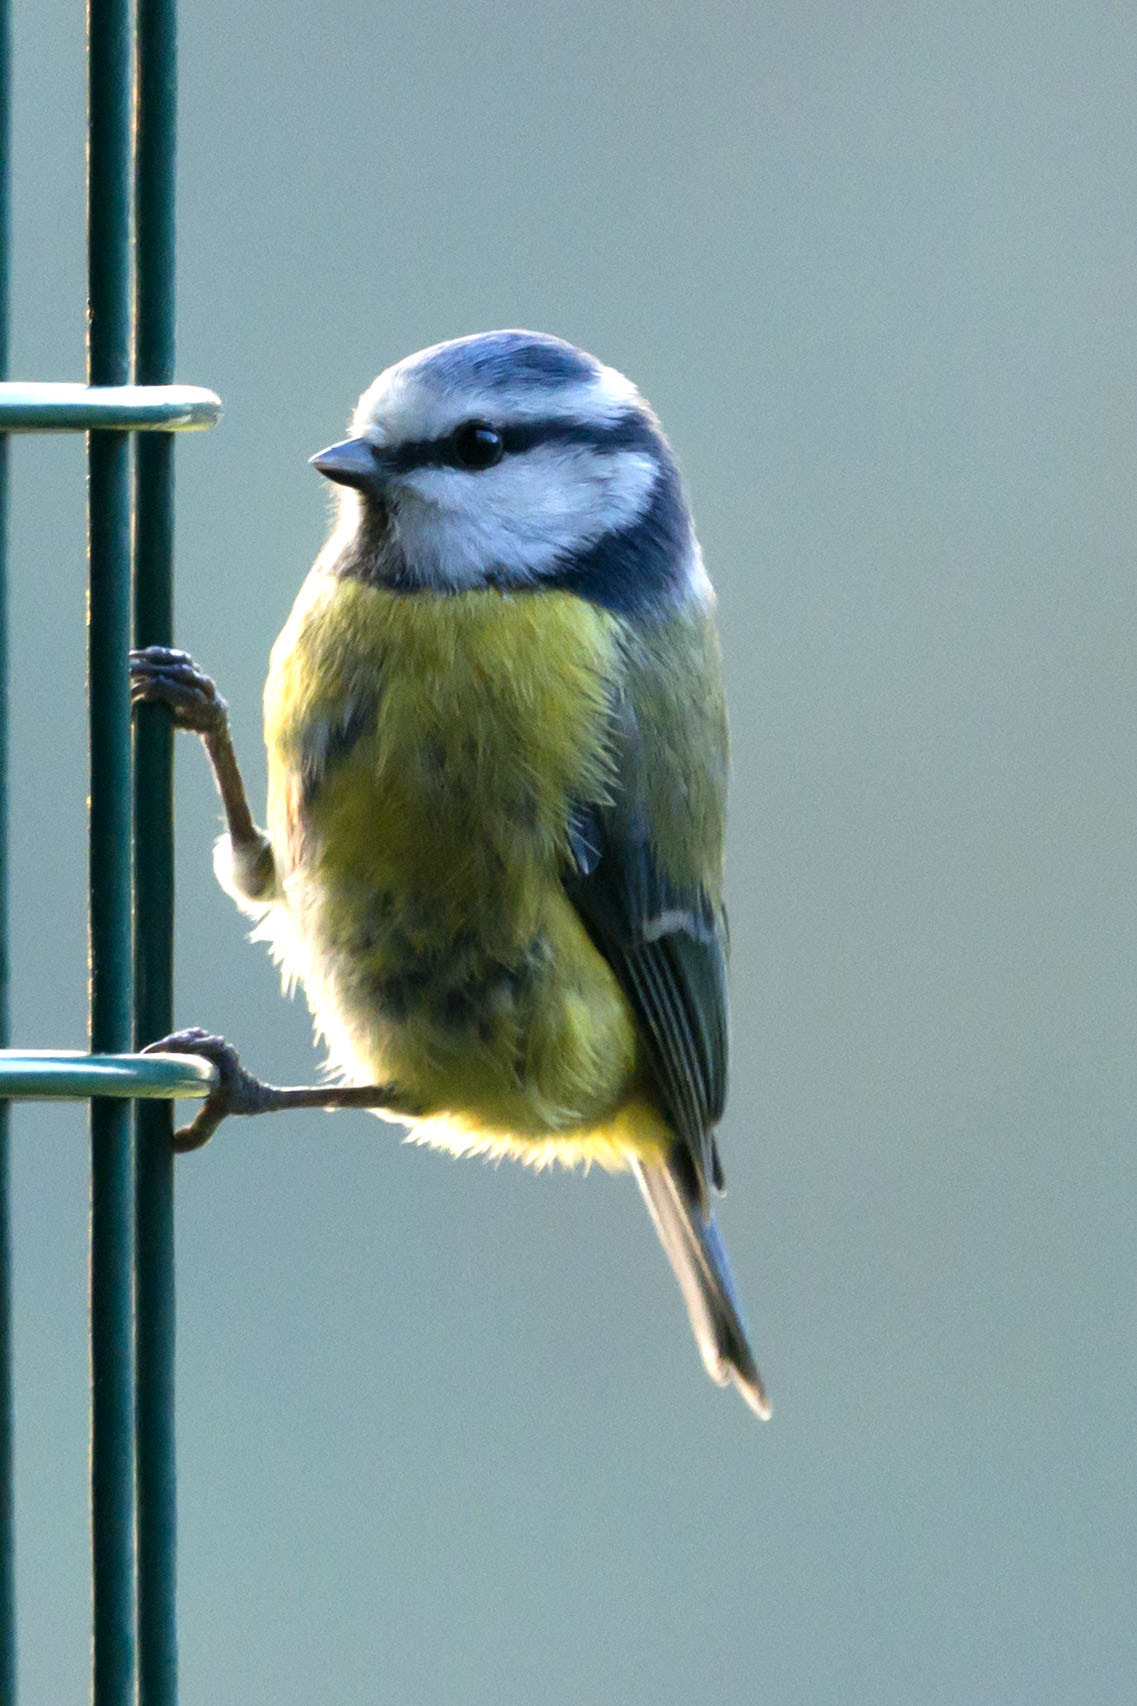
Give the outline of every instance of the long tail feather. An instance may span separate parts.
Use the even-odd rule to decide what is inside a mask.
[[[707,1372],[720,1386],[732,1379],[750,1408],[764,1421],[772,1411],[751,1351],[737,1301],[726,1253],[713,1216],[703,1205],[685,1153],[677,1150],[666,1162],[633,1161],[632,1168],[664,1248],[679,1283]]]

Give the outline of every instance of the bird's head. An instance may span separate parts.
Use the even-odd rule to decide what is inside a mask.
[[[352,572],[381,582],[447,593],[494,586],[508,592],[557,585],[617,610],[660,609],[708,589],[673,453],[653,412],[627,378],[560,339],[524,331],[500,331],[439,343],[381,372],[359,401],[350,437],[311,458],[319,472],[349,489],[343,522],[356,542],[347,556]]]

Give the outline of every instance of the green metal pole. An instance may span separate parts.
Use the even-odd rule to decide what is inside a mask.
[[[89,860],[90,1046],[96,1052],[125,1051],[131,1044],[130,721],[127,657],[130,623],[130,472],[128,435],[109,431],[89,436],[89,551],[90,837]],[[92,1103],[91,1263],[93,1706],[134,1706],[133,1304],[133,1177],[130,1108],[124,1103],[98,1099]],[[130,357],[131,43],[128,0],[88,0],[88,382],[95,386],[127,383]]]
[[[10,1218],[9,1199],[9,1104],[0,1101],[0,1706],[16,1706],[16,1648],[14,1562],[14,1500]],[[9,977],[7,927],[8,883],[7,836],[7,724],[8,665],[6,564],[8,435],[0,433],[0,1048],[9,1042]],[[10,123],[9,116],[10,19],[7,0],[0,0],[0,382],[8,375],[8,271],[10,248],[9,182]]]
[[[139,1706],[177,1706],[176,1557],[174,1158],[170,1102],[140,1102],[136,1107],[138,1627]],[[175,219],[176,31],[175,0],[137,0],[137,46],[135,384],[169,384],[173,381],[175,334]],[[172,735],[169,718],[156,707],[141,707],[136,719],[134,796],[135,944],[135,1044],[139,1047],[172,1030],[174,865]],[[174,434],[154,432],[136,440],[134,644],[172,644],[172,582],[174,470]]]

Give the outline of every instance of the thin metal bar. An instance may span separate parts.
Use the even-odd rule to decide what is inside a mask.
[[[135,1112],[137,1152],[136,1205],[136,1289],[137,1609],[139,1706],[177,1706],[176,1553],[174,1154],[169,1101],[137,1105]],[[175,347],[176,0],[137,0],[135,209],[136,270],[134,379],[138,385],[167,385],[173,380]],[[145,705],[136,716],[134,791],[135,911],[135,1045],[140,1046],[172,1030],[174,873],[172,732],[169,717]],[[174,438],[155,432],[136,444],[134,629],[135,645],[173,644]]]
[[[8,1051],[0,1051],[0,1091],[11,1100],[83,1100],[96,1096],[129,1099],[157,1099],[205,1096],[217,1081],[216,1069],[201,1057],[179,1054],[126,1054],[96,1055],[73,1051]]]
[[[5,1100],[0,1103],[0,1706],[16,1706],[17,1686],[16,1672],[14,1490],[10,1207],[9,1202],[9,1106]],[[0,1046],[7,1044],[9,1033],[8,890],[7,804],[8,702],[7,574],[6,565],[8,453],[7,437],[0,433]],[[8,365],[8,270],[10,251],[9,159],[10,155],[10,24],[8,0],[0,0],[0,381],[6,376]]]
[[[90,1043],[94,1052],[120,1052],[131,1046],[130,727],[127,657],[130,622],[130,525],[129,438],[121,432],[102,432],[89,437],[89,543],[90,845],[89,849]],[[135,1690],[133,1436],[133,1164],[130,1109],[125,1103],[99,1099],[91,1104],[92,1179],[91,1259],[93,1706],[132,1706]],[[88,0],[88,380],[91,385],[120,385],[128,382],[130,342],[131,72],[129,0]]]
[[[183,385],[123,385],[90,387],[75,383],[14,381],[0,384],[0,430],[12,432],[60,432],[116,429],[138,431],[193,431],[208,428],[218,420],[223,405],[214,392],[203,388]]]

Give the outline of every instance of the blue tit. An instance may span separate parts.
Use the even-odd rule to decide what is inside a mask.
[[[465,1154],[631,1169],[679,1282],[707,1373],[735,1385],[760,1418],[769,1414],[710,1201],[724,1181],[715,1137],[727,1084],[726,927],[722,895],[728,741],[712,593],[673,452],[654,413],[626,377],[560,339],[511,329],[439,343],[386,369],[360,398],[349,436],[311,459],[340,489],[338,518],[273,648],[264,702],[268,773],[267,832],[233,810],[215,860],[218,877],[270,943],[287,979],[303,987],[332,1068],[346,1086],[377,1086],[372,1102],[409,1124],[414,1139]]]

